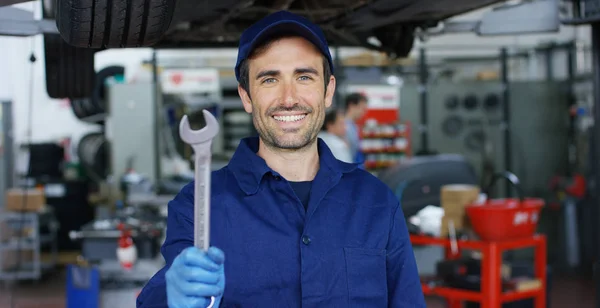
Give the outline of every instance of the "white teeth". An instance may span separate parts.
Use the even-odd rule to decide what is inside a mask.
[[[305,115],[291,115],[287,116],[274,116],[273,118],[277,120],[277,121],[288,122],[293,122],[301,120],[307,116]]]

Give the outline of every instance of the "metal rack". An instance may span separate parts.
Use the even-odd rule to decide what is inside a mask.
[[[376,172],[384,168],[389,168],[404,159],[412,156],[411,139],[411,126],[409,121],[393,124],[378,125],[372,130],[367,129],[363,126],[360,131],[361,139],[361,149],[365,156],[365,167],[372,172]]]
[[[31,279],[35,280],[40,279],[44,271],[52,269],[56,265],[58,256],[57,237],[58,223],[50,209],[38,212],[0,212],[0,232],[0,280],[26,280]],[[42,261],[41,254],[42,248],[50,246],[50,260],[46,260]],[[13,253],[17,256],[12,267],[9,267],[11,261],[8,257]],[[26,252],[31,252],[31,259],[27,260],[23,257]],[[48,232],[41,232],[42,229]]]

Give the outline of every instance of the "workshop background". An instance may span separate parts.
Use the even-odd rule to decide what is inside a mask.
[[[369,99],[368,113],[359,121],[366,168],[392,188],[402,202],[429,307],[480,307],[502,307],[522,307],[597,307],[593,264],[600,258],[598,220],[600,216],[597,186],[599,143],[598,86],[598,24],[558,22],[555,30],[519,33],[518,26],[505,26],[511,33],[486,36],[470,32],[417,33],[410,55],[392,60],[383,53],[359,47],[332,47],[338,85],[335,105],[340,106],[346,93],[363,92]],[[0,41],[0,283],[0,307],[134,307],[137,292],[164,263],[159,250],[165,235],[167,203],[193,176],[193,151],[179,139],[179,119],[186,113],[195,129],[205,124],[201,111],[206,108],[217,117],[221,129],[213,144],[212,169],[224,167],[242,138],[255,134],[250,117],[242,108],[233,71],[237,54],[236,48],[173,49],[121,48],[102,50],[93,54],[96,80],[91,95],[81,98],[50,98],[48,86],[57,84],[46,76],[49,60],[61,51],[47,47],[57,43],[41,33],[13,36],[5,28],[16,15],[8,8],[30,13],[36,19],[46,18],[38,0],[5,7],[0,3]],[[485,18],[498,5],[485,7],[450,18],[456,25]],[[562,1],[540,0],[529,2],[525,16],[539,16],[534,5],[552,3],[558,7]]]

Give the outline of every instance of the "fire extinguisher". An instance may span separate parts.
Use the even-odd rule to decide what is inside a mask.
[[[117,254],[117,258],[123,268],[127,270],[131,270],[137,259],[137,249],[135,245],[131,236],[131,232],[123,223],[119,223],[118,229],[122,232],[118,240],[118,244],[116,254]]]

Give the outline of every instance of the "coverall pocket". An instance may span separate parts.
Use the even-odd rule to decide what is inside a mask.
[[[387,286],[386,263],[386,249],[380,249],[351,248],[346,247],[344,250],[346,266],[349,301],[349,307],[359,307],[363,308],[370,307],[387,307]]]

